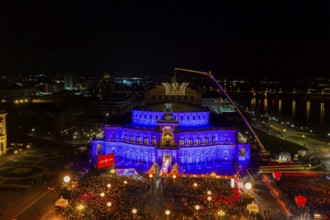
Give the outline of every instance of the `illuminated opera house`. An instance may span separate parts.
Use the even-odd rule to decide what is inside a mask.
[[[163,166],[166,164],[170,166],[177,162],[180,166],[196,166],[200,164],[207,165],[218,164],[227,161],[236,161],[247,162],[250,158],[250,144],[245,141],[238,141],[238,129],[233,127],[213,126],[210,120],[210,113],[207,107],[202,107],[201,102],[202,96],[197,91],[187,87],[188,83],[166,83],[145,92],[145,106],[132,110],[131,115],[130,123],[122,124],[106,124],[104,127],[104,135],[92,140],[92,156],[93,164],[96,165],[99,156],[105,155],[113,153],[115,157],[115,161],[126,161],[131,164],[152,164],[154,161]]]

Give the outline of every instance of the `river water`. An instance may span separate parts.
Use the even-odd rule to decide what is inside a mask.
[[[301,127],[309,131],[327,135],[330,131],[330,96],[303,94],[284,94],[262,93],[237,93],[229,95],[239,103],[258,113],[260,115],[267,113],[277,118],[285,123],[289,122],[295,126]]]

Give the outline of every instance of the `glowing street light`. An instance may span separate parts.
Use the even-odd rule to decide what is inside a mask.
[[[218,216],[220,216],[220,218],[221,220],[223,215],[224,217],[225,213],[225,212],[221,210],[219,212],[218,210],[218,214],[217,212]]]
[[[122,183],[127,184],[128,184],[128,182],[126,180]]]
[[[248,190],[250,190],[252,188],[252,184],[249,182],[248,182],[245,184],[245,188]]]
[[[199,205],[195,205],[195,208],[197,212],[197,217],[198,215],[198,211],[200,208],[200,206]]]
[[[102,197],[106,196],[105,195],[105,193],[103,192],[99,195]]]
[[[65,176],[63,179],[65,183],[71,182],[69,181],[71,180],[70,176]]]
[[[109,182],[107,185],[107,188],[111,188],[111,184]]]
[[[170,210],[165,210],[166,219],[168,220],[169,218],[170,212],[171,214]]]
[[[212,200],[212,197],[210,196],[208,196],[207,199],[209,203],[209,208],[210,206],[210,204]]]
[[[198,187],[196,186],[199,184],[195,183],[193,185],[194,187]]]
[[[112,206],[112,203],[111,202],[107,202],[107,206],[110,207]]]
[[[207,195],[211,195],[213,193],[210,191],[211,190],[207,191]]]
[[[135,219],[136,213],[137,213],[137,209],[135,208],[133,208],[132,211],[134,219]]]

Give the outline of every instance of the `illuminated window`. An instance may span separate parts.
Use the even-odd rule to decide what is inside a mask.
[[[129,141],[132,142],[133,142],[133,136],[130,136],[130,137]]]
[[[152,140],[152,144],[155,145],[157,144],[157,142],[155,138],[153,139]]]
[[[215,136],[212,136],[212,143],[215,143],[216,141]]]
[[[208,138],[204,139],[204,144],[208,144],[209,142]]]
[[[141,142],[141,138],[139,137],[137,137],[136,140],[137,143],[140,143]]]
[[[188,145],[191,146],[193,145],[193,139],[191,137],[188,141]]]
[[[124,141],[127,141],[127,135],[125,133],[124,137]]]
[[[198,138],[197,141],[197,145],[201,145],[201,138]]]
[[[144,138],[144,144],[148,144],[148,138]]]
[[[180,140],[180,146],[183,146],[184,144],[184,140]]]

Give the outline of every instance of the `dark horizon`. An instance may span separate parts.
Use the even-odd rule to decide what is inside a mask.
[[[60,6],[56,3],[45,2],[29,3],[6,2],[1,4],[0,11],[0,73],[40,73],[53,74],[97,72],[122,73],[148,75],[165,75],[175,67],[179,67],[204,71],[213,71],[215,76],[252,78],[282,76],[291,78],[305,76],[328,76],[330,71],[329,54],[330,44],[328,40],[330,36],[329,26],[329,3],[325,1],[314,2],[310,4],[302,2],[275,1],[254,3],[250,2],[241,3],[210,1],[202,4],[188,3],[190,4],[168,2],[164,3],[153,2],[149,4],[142,2],[119,2],[95,3],[81,1]]]

